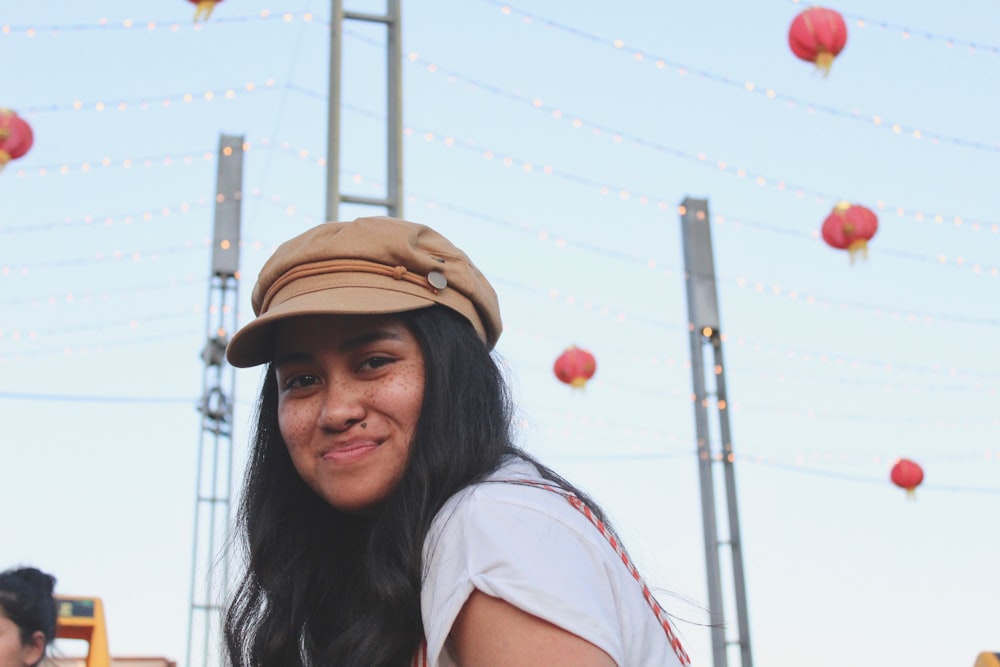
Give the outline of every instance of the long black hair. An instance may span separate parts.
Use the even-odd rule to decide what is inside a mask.
[[[576,493],[580,492],[515,446],[512,437],[513,410],[507,384],[497,363],[467,320],[448,309],[436,306],[399,314],[422,348],[425,368],[424,398],[404,476],[374,515],[350,515],[332,507],[305,485],[295,470],[277,424],[277,380],[273,368],[267,369],[259,398],[253,444],[236,523],[246,551],[247,569],[226,612],[225,635],[229,658],[235,667],[284,667],[330,665],[389,667],[409,665],[423,638],[420,604],[423,541],[437,512],[452,494],[496,471],[509,457],[522,457],[536,464],[542,476]]]
[[[11,568],[0,573],[0,612],[18,626],[21,644],[26,645],[32,642],[36,632],[41,632],[44,636],[46,645],[55,638],[57,612],[53,592],[56,581],[54,577],[33,567]]]

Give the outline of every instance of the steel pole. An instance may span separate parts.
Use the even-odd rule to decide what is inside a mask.
[[[339,180],[341,89],[340,81],[342,44],[343,8],[342,0],[331,0],[328,97],[327,151],[325,220],[329,222],[338,220],[340,195]]]
[[[719,408],[720,436],[722,441],[723,465],[726,487],[731,556],[733,568],[741,660],[742,667],[752,667],[752,661],[745,579],[735,476],[735,462],[729,418],[729,403],[726,387],[721,336],[717,331],[711,342],[714,352],[716,387],[716,392]]]
[[[690,335],[691,357],[698,465],[703,522],[703,533],[709,601],[709,611],[714,667],[728,667],[722,595],[718,535],[716,520],[715,496],[711,446],[709,432],[702,333],[693,323]]]

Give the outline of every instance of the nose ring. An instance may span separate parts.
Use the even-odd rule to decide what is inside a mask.
[[[361,430],[362,429],[366,429],[367,428],[367,424],[366,422],[362,422],[360,425]]]

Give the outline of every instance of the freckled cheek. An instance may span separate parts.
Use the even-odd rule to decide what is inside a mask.
[[[285,442],[287,447],[292,448],[305,444],[311,431],[309,417],[300,411],[285,409],[279,406],[278,422],[280,434]]]
[[[425,375],[423,367],[413,368],[412,373],[408,374],[403,383],[403,395],[404,399],[408,405],[411,416],[409,427],[411,438],[413,434],[422,409],[425,387]]]

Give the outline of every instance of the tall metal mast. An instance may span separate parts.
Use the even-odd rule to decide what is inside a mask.
[[[681,216],[685,266],[698,461],[703,517],[703,527],[714,667],[728,667],[728,647],[738,645],[741,667],[752,667],[746,592],[735,481],[734,460],[722,350],[722,340],[707,200],[690,198],[683,200]],[[721,580],[720,554],[728,546],[732,566],[737,625],[735,638],[727,639]],[[719,540],[715,505],[716,497],[713,464],[721,463],[726,497],[729,540]],[[713,452],[709,412],[717,417],[719,447]],[[710,370],[705,368],[705,350],[712,349],[713,365]],[[707,387],[714,383],[714,392]]]
[[[197,481],[191,575],[186,667],[217,665],[222,663],[220,634],[222,622],[222,608],[229,591],[229,557],[226,546],[230,525],[230,499],[232,487],[232,436],[235,371],[225,362],[225,350],[230,336],[237,324],[239,257],[244,141],[242,136],[221,135],[219,145],[216,202],[206,328],[207,340],[202,352],[204,366],[202,396],[199,408],[201,423],[197,467]]]
[[[326,222],[339,220],[339,202],[386,207],[387,216],[403,217],[402,139],[403,135],[402,114],[401,0],[387,0],[386,13],[382,15],[345,11],[342,0],[331,0],[329,90],[326,202]],[[387,72],[386,76],[387,96],[387,136],[386,197],[368,197],[341,193],[339,167],[340,153],[341,103],[341,62],[343,27],[345,19],[385,24],[387,32]]]

